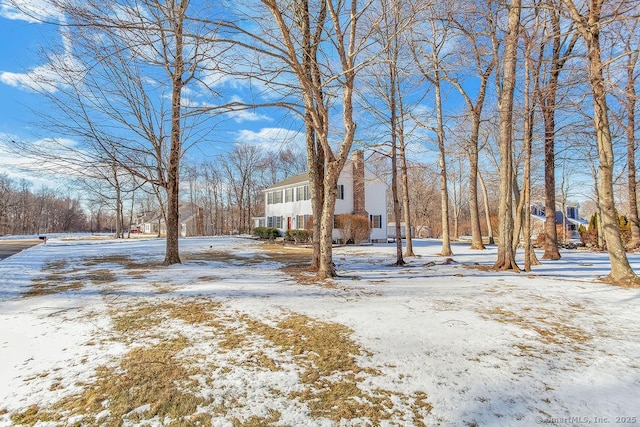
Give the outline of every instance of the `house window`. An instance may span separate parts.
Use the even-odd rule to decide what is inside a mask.
[[[380,215],[370,215],[371,228],[381,229],[382,227],[382,216]]]
[[[578,216],[576,211],[577,211],[576,207],[568,207],[567,210],[567,217],[573,219],[577,219]]]
[[[293,202],[294,200],[294,189],[292,188],[288,188],[286,189],[285,190],[285,202]]]
[[[301,201],[310,199],[309,186],[307,185],[303,185],[305,186],[300,186],[296,188],[296,200]]]
[[[268,193],[267,196],[267,204],[275,204],[282,203],[282,190],[276,190],[278,191],[273,191]]]
[[[271,216],[267,217],[267,227],[283,228],[282,227],[283,221],[283,217],[281,216]]]
[[[337,185],[337,199],[344,200],[344,185]]]
[[[299,229],[306,229],[308,223],[310,218],[311,218],[311,215],[298,215],[296,218],[296,227]]]

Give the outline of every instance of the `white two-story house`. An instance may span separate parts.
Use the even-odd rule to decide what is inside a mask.
[[[362,151],[358,150],[353,153],[352,159],[346,163],[338,180],[338,192],[334,214],[356,214],[368,217],[371,225],[370,241],[386,241],[387,227],[386,200],[387,184],[364,166],[364,156]],[[264,217],[254,218],[254,225],[278,228],[284,234],[287,230],[296,229],[308,229],[308,223],[312,216],[311,197],[309,187],[309,179],[308,172],[290,177],[263,190],[264,198]],[[333,238],[337,240],[341,238],[339,230],[334,229]]]

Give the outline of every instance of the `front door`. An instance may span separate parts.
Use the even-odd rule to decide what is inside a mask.
[[[287,217],[287,230],[291,230],[292,229],[291,225],[292,219],[292,217]]]

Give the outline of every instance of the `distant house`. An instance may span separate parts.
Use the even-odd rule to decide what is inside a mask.
[[[556,210],[555,214],[556,224],[559,225],[566,223],[567,238],[572,239],[579,239],[580,237],[578,230],[581,224],[586,227],[588,226],[588,221],[580,217],[579,212],[579,206],[575,204],[569,204],[565,206],[565,212],[563,213],[562,209]],[[534,235],[542,231],[544,223],[546,219],[545,212],[545,208],[544,204],[536,203],[531,203],[531,217],[536,220],[535,225],[532,221],[533,233]]]
[[[202,208],[192,203],[181,203],[179,206],[179,232],[181,237],[200,236],[204,235],[204,217]],[[146,234],[152,234],[166,236],[166,225],[162,213],[155,213],[149,213],[139,216],[137,224],[132,227],[132,230],[137,230],[141,233]]]
[[[334,214],[353,214],[362,215],[369,218],[371,228],[370,241],[386,241],[387,235],[387,227],[386,200],[387,184],[365,167],[363,151],[359,150],[354,152],[351,160],[347,162],[338,180],[338,192]],[[254,226],[264,226],[277,228],[284,234],[287,230],[308,228],[309,221],[312,217],[311,197],[309,187],[309,177],[307,172],[286,179],[263,190],[264,198],[264,216],[254,218]],[[341,238],[340,230],[333,229],[333,237],[336,241]]]

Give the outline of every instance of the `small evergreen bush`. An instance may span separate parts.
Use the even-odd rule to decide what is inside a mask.
[[[280,237],[280,232],[277,228],[273,227],[255,227],[253,231],[253,234],[258,237],[262,239],[267,239],[272,240],[278,237]]]

